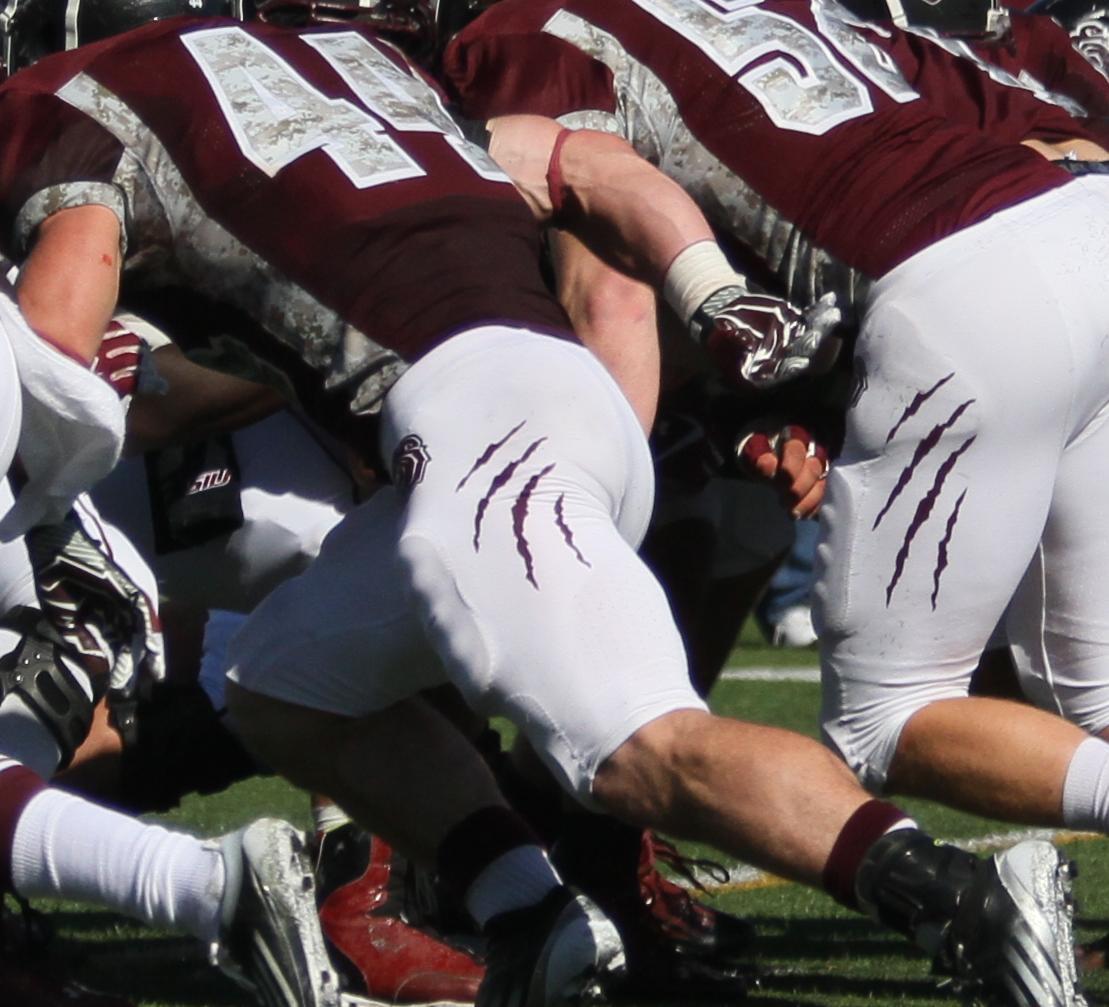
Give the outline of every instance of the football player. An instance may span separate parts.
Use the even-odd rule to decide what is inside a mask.
[[[124,569],[126,542],[108,535],[89,504],[80,502],[58,520],[33,525],[22,542],[12,540],[2,547],[5,572],[29,563],[35,567],[37,600],[49,619],[30,618],[15,649],[0,665],[0,864],[4,890],[25,897],[50,896],[89,900],[151,923],[192,933],[210,946],[212,959],[259,993],[266,1004],[337,1004],[337,988],[316,919],[310,871],[299,836],[287,823],[261,819],[213,843],[144,823],[46,785],[56,769],[67,764],[89,728],[93,703],[109,689],[126,699],[143,675],[159,675],[160,649],[155,610],[148,597],[154,586],[140,587]],[[35,457],[33,511],[18,508],[4,482],[6,525],[41,517],[47,521],[73,487],[50,463],[42,431],[72,423],[74,433],[57,437],[49,449],[63,448],[87,460],[117,454],[122,428],[111,421],[116,397],[78,365],[41,341],[22,322],[8,293],[2,293],[5,346],[17,346],[19,387],[5,401],[31,403],[13,429],[20,445],[40,441]],[[80,439],[81,418],[99,417],[105,437]],[[18,576],[5,584],[5,605],[19,602],[27,582]],[[60,389],[73,396],[79,388],[86,416],[58,395]],[[2,980],[31,995],[19,976],[5,968]],[[23,483],[22,451],[14,470]],[[278,949],[278,954],[255,952],[262,947]]]
[[[445,68],[471,116],[483,117],[539,108],[574,125],[604,126],[629,137],[693,194],[718,226],[735,237],[792,294],[808,300],[832,288],[861,322],[855,353],[856,381],[842,457],[829,478],[817,594],[825,688],[824,733],[869,787],[924,794],[998,817],[1106,830],[1103,767],[1109,764],[1109,745],[1080,727],[1038,710],[965,695],[969,676],[998,621],[1007,613],[1008,638],[1070,677],[1077,641],[1083,641],[1080,664],[1104,659],[1095,616],[1080,599],[1088,571],[1100,562],[1095,486],[1083,482],[1107,449],[1098,420],[1106,395],[1099,356],[1107,306],[1090,257],[1106,256],[1106,186],[1096,178],[1076,179],[1020,145],[997,142],[988,124],[971,131],[915,90],[869,34],[855,33],[837,5],[661,0],[527,3],[503,0],[467,29],[448,49]],[[502,73],[526,48],[530,65],[550,68],[525,80]],[[998,521],[992,492],[999,461],[1005,470],[1004,519]],[[1083,701],[1105,710],[1096,685],[1085,690]],[[1076,251],[1077,262],[1062,265],[1066,248]],[[1052,230],[1069,218],[1070,235]]]
[[[577,799],[637,822],[697,837],[833,892],[926,943],[946,969],[1001,996],[1019,997],[1004,948],[1036,962],[1031,1003],[1074,1003],[1066,867],[1050,844],[1030,843],[985,862],[931,842],[893,806],[869,800],[840,763],[804,737],[711,716],[689,684],[679,641],[659,590],[633,553],[650,509],[652,477],[640,420],[606,370],[575,342],[539,281],[534,215],[606,234],[608,253],[658,282],[744,381],[773,382],[820,356],[824,325],[761,298],[739,302],[731,273],[719,304],[706,242],[685,229],[683,203],[621,145],[594,134],[569,137],[547,120],[500,120],[492,144],[521,181],[522,201],[495,163],[459,138],[432,93],[395,50],[352,25],[295,31],[215,20],[172,20],[36,63],[0,87],[0,117],[10,141],[0,195],[23,265],[20,302],[38,329],[85,358],[94,351],[120,283],[154,282],[166,272],[242,307],[271,333],[257,351],[278,360],[322,417],[349,411],[338,429],[363,451],[372,445],[356,421],[377,415],[379,446],[395,485],[346,516],[306,573],[271,594],[235,639],[231,706],[258,755],[297,782],[326,793],[452,879],[491,939],[486,1002],[518,1003],[529,985],[552,1003],[620,968],[620,938],[589,901],[564,889],[464,738],[412,697],[417,689],[451,680],[479,711],[510,715]],[[69,295],[59,302],[51,276],[65,263]],[[1035,888],[1034,899],[1013,898],[1013,886]],[[985,902],[1002,910],[982,927]]]

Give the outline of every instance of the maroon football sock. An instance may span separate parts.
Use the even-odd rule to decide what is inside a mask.
[[[46,783],[34,771],[17,764],[0,772],[0,892],[13,891],[12,878],[12,851],[15,831],[24,809],[32,798],[46,788]]]
[[[822,884],[827,893],[843,905],[853,909],[858,909],[855,891],[855,880],[862,861],[870,847],[896,823],[911,818],[906,812],[891,803],[871,799],[858,808],[850,817],[841,830],[834,844],[822,874]]]

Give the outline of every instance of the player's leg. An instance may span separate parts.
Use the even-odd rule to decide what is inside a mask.
[[[984,813],[1021,821],[1059,822],[1065,768],[1084,734],[1061,719],[1023,705],[965,697],[971,673],[1039,545],[1064,444],[1084,425],[1084,413],[1073,404],[1105,397],[1102,333],[1109,325],[1101,278],[1109,251],[1067,249],[1066,233],[1078,217],[1105,216],[1105,201],[1068,188],[1045,200],[1023,205],[925,251],[887,276],[875,289],[857,350],[862,376],[843,455],[830,479],[818,597],[822,612],[826,734],[868,786],[928,795]]]
[[[399,549],[420,607],[449,675],[475,706],[513,718],[550,769],[579,800],[633,822],[708,841],[722,849],[827,889],[848,904],[870,906],[882,920],[926,943],[939,931],[944,935],[932,953],[954,954],[954,905],[968,909],[1000,882],[986,877],[1015,872],[1027,887],[1038,885],[1043,901],[1023,901],[980,933],[983,945],[960,965],[1000,992],[1017,980],[992,954],[1003,945],[1032,954],[1040,987],[1027,1002],[1070,1002],[1074,968],[1068,927],[1054,928],[1055,918],[1066,920],[1066,874],[1051,846],[1039,846],[983,869],[980,894],[964,900],[979,863],[923,837],[893,806],[871,801],[843,765],[817,743],[796,734],[711,716],[689,684],[681,644],[660,588],[633,551],[644,526],[639,492],[650,485],[650,466],[633,414],[602,370],[559,344],[512,340],[495,331],[437,356],[465,392],[424,399],[412,372],[397,386],[404,396],[386,409],[386,447],[397,446],[393,467],[409,497]],[[476,427],[461,422],[467,398],[492,386]],[[910,904],[927,908],[906,914],[896,906],[911,891]],[[542,384],[533,377],[536,359],[542,360]],[[435,367],[423,372],[422,381],[435,381]]]
[[[437,869],[480,927],[495,929],[506,916],[535,909],[562,891],[556,875],[533,832],[509,810],[479,752],[447,718],[412,695],[445,682],[443,668],[410,604],[396,548],[401,509],[395,490],[386,488],[346,516],[307,571],[276,589],[250,618],[231,644],[227,704],[248,746],[263,761],[301,786],[329,795],[361,824],[412,856]],[[548,936],[557,943],[569,934],[598,930],[588,913],[571,914],[557,923],[519,921],[540,948]],[[571,957],[569,973],[552,971],[554,985],[573,979],[575,962],[588,970],[595,963]],[[536,925],[555,928],[537,934]]]
[[[22,397],[18,373],[12,349],[6,338],[0,338],[0,401],[3,405],[0,415],[0,472],[7,473],[17,450],[22,418]]]
[[[1010,607],[1007,625],[1021,686],[1032,702],[1065,718],[1089,733],[1067,765],[1061,799],[1063,821],[1071,827],[1109,831],[1109,626],[1092,584],[1100,578],[1099,570],[1109,569],[1109,548],[1099,530],[1103,525],[1098,507],[1100,488],[1098,475],[1109,461],[1109,408],[1103,408],[1065,450],[1056,479],[1053,505],[1041,544]]]

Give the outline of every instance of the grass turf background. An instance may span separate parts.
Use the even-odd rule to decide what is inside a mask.
[[[749,999],[749,1003],[835,1007],[888,1004],[916,1007],[957,1002],[929,976],[927,962],[907,942],[840,908],[824,895],[795,885],[770,881],[715,896],[713,903],[752,920],[761,934],[753,960],[763,975]],[[69,975],[98,990],[129,996],[138,1007],[239,1007],[253,1000],[207,965],[204,951],[196,941],[151,931],[105,911],[69,903],[38,903],[48,914],[57,934],[40,966],[55,975]],[[220,834],[263,814],[279,815],[305,827],[308,821],[307,800],[276,779],[247,781],[218,796],[189,800],[165,820],[201,835]],[[720,682],[712,698],[716,711],[814,734],[818,704],[818,685],[800,682]],[[1077,885],[1080,939],[1091,940],[1109,932],[1109,840],[1062,837],[1080,869]],[[936,836],[961,839],[1018,831],[1015,827],[958,813],[924,801],[901,802]],[[815,665],[815,655],[809,651],[770,651],[747,629],[730,663],[735,667]],[[1091,1004],[1109,1003],[1109,972],[1087,978],[1086,991]]]

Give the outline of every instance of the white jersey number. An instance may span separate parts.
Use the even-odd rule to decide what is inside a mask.
[[[770,119],[779,127],[820,136],[843,122],[866,115],[874,109],[866,82],[873,84],[896,101],[905,102],[919,98],[886,55],[852,32],[833,31],[823,36],[783,15],[753,6],[746,0],[634,0],[638,5],[694,44],[759,102]],[[821,22],[821,0],[814,0],[813,6]]]
[[[384,123],[399,131],[417,130],[439,133],[479,175],[497,181],[508,180],[478,148],[467,145],[429,87],[407,75],[357,33],[302,36],[302,40],[320,52],[373,114],[350,101],[327,97],[270,48],[235,25],[186,33],[181,39],[203,73],[245,158],[270,177],[312,150],[322,150],[358,189],[423,176],[426,171],[386,132]]]

